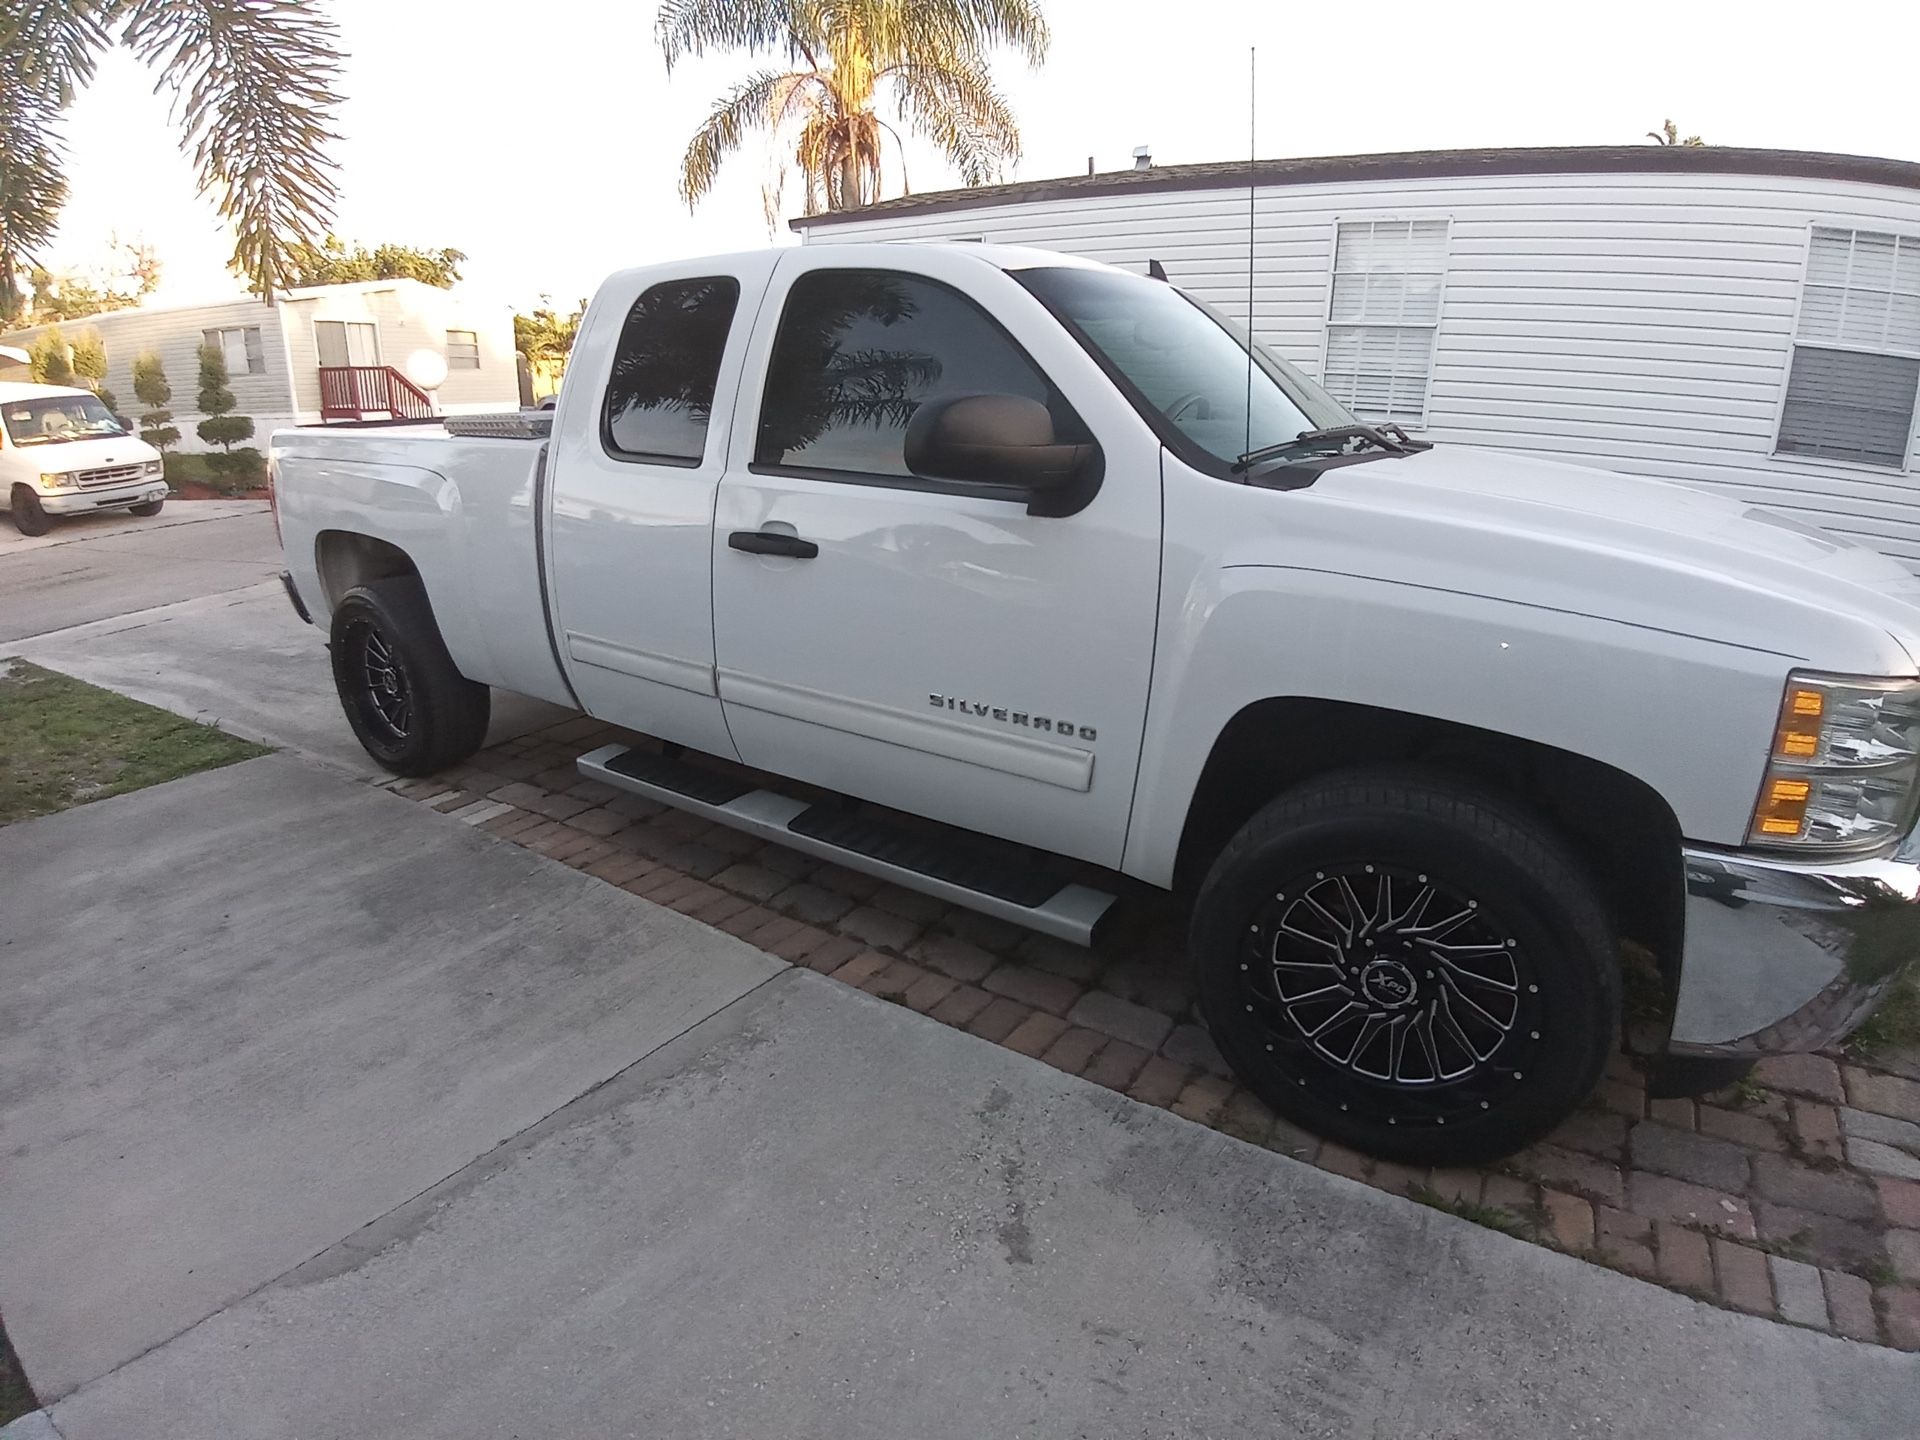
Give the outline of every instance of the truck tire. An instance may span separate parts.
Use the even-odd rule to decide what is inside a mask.
[[[129,507],[129,513],[135,517],[148,518],[161,514],[164,503],[163,499],[146,502]]]
[[[1590,1095],[1620,1034],[1621,978],[1608,915],[1579,862],[1548,826],[1522,808],[1447,776],[1409,768],[1356,771],[1318,779],[1267,804],[1230,842],[1210,870],[1196,902],[1191,937],[1202,1010],[1216,1044],[1242,1081],[1280,1114],[1322,1135],[1378,1157],[1415,1165],[1479,1163],[1512,1153],[1551,1131]]]
[[[10,516],[17,531],[24,536],[35,537],[45,535],[51,529],[51,520],[36,493],[26,485],[15,485],[10,493]]]
[[[367,752],[386,769],[408,777],[429,774],[470,757],[483,743],[490,717],[489,687],[463,678],[448,654],[420,581],[409,576],[382,579],[348,590],[334,608],[330,628],[330,648],[335,686],[348,720]]]

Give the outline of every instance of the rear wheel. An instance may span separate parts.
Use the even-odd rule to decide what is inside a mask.
[[[38,495],[27,485],[15,485],[10,494],[10,511],[12,522],[20,534],[27,536],[44,536],[51,527],[51,521]]]
[[[489,689],[460,675],[442,642],[422,585],[413,577],[394,577],[350,589],[334,608],[330,629],[330,648],[336,689],[349,722],[368,753],[385,768],[402,775],[424,775],[467,759],[482,745],[490,717]]]
[[[1385,770],[1328,777],[1273,801],[1238,834],[1215,863],[1196,903],[1193,936],[1202,1007],[1216,1043],[1244,1082],[1278,1111],[1312,1130],[1377,1156],[1414,1164],[1481,1162],[1513,1152],[1550,1131],[1590,1094],[1619,1033],[1620,975],[1606,914],[1578,862],[1547,826],[1517,807],[1441,775]]]
[[[137,517],[148,518],[160,514],[164,504],[164,500],[156,500],[130,506],[130,514]]]

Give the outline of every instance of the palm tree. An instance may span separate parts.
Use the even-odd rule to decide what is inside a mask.
[[[18,270],[52,238],[66,194],[58,117],[93,74],[100,53],[118,43],[162,73],[191,148],[202,192],[218,196],[218,212],[237,232],[231,265],[269,300],[289,269],[291,254],[327,229],[335,196],[334,164],[326,155],[338,95],[336,29],[309,0],[5,0],[0,5],[0,316],[11,316],[19,308]]]
[[[1704,147],[1705,141],[1698,135],[1681,138],[1674,120],[1666,119],[1660,131],[1646,131],[1646,137],[1659,145],[1685,147]]]
[[[727,50],[782,53],[792,69],[761,69],[722,97],[691,140],[681,166],[680,193],[691,207],[712,188],[723,160],[756,128],[770,132],[776,145],[792,143],[792,162],[804,181],[806,213],[853,207],[876,200],[882,188],[882,134],[899,143],[899,133],[875,112],[884,92],[897,119],[936,145],[969,185],[990,182],[1020,155],[1019,127],[987,69],[987,51],[1005,44],[1036,65],[1046,57],[1048,31],[1037,0],[665,0],[658,13],[655,32],[670,71],[682,57]]]

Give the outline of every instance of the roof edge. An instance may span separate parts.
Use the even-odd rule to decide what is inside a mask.
[[[1669,146],[1644,144],[1625,146],[1543,147],[1397,152],[1242,162],[1234,161],[1162,166],[959,189],[900,197],[857,209],[790,218],[788,228],[798,231],[897,214],[925,214],[1063,199],[1242,187],[1250,181],[1260,187],[1288,185],[1510,175],[1593,174],[1736,174],[1843,180],[1920,190],[1920,163],[1857,155],[1719,146]]]

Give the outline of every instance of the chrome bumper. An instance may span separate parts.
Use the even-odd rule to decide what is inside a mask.
[[[1920,847],[1912,836],[1895,856],[1839,862],[1798,861],[1723,850],[1688,848],[1683,851],[1686,889],[1685,932],[1680,980],[1668,1050],[1675,1055],[1736,1057],[1817,1050],[1839,1042],[1865,1020],[1903,968],[1920,952]]]
[[[93,489],[67,488],[38,492],[43,509],[49,514],[68,515],[103,509],[119,508],[166,498],[169,490],[163,478],[156,477],[138,481]]]

